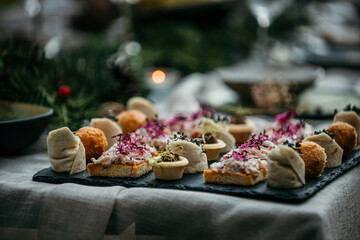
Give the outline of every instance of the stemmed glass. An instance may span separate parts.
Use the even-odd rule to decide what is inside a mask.
[[[293,3],[293,0],[246,0],[246,3],[252,14],[256,19],[257,23],[257,40],[252,53],[252,58],[259,64],[265,66],[267,65],[268,41],[268,37],[269,27],[271,26],[273,19],[279,15],[288,7]]]

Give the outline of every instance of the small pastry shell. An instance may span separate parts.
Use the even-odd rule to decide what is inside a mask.
[[[153,168],[153,171],[155,175],[156,179],[165,180],[177,180],[182,178],[186,165],[189,163],[187,159],[183,157],[179,156],[180,160],[179,161],[167,162],[157,162],[156,164],[154,158],[149,161]],[[155,158],[159,158],[162,156],[159,156]]]
[[[255,129],[255,125],[252,121],[248,120],[247,119],[245,124],[230,124],[229,127],[229,132],[233,135],[235,139],[237,144],[239,144],[243,143],[248,140],[251,134]]]
[[[217,143],[209,144],[204,144],[203,147],[206,151],[207,160],[209,161],[213,161],[217,160],[221,151],[226,145],[223,140],[217,139]]]

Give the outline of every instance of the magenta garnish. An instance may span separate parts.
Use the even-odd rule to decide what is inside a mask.
[[[305,120],[301,120],[297,123],[296,123],[285,125],[281,125],[279,129],[273,129],[273,133],[271,137],[271,140],[276,141],[279,139],[280,139],[283,137],[291,137],[295,135],[298,135],[299,131],[303,130],[305,128],[306,124]]]
[[[288,128],[288,130],[291,134],[295,134],[300,130],[304,128],[305,128],[306,122],[303,120],[299,120],[301,121],[295,124],[290,124]]]
[[[216,111],[207,107],[201,105],[199,110],[198,111],[191,114],[190,119],[193,120],[198,119],[203,117],[210,118],[214,117],[214,116],[216,113]]]
[[[163,120],[155,119],[147,119],[145,124],[141,126],[140,125],[140,129],[145,129],[148,133],[150,138],[152,139],[160,137],[165,136],[164,130],[166,127],[165,123]]]
[[[118,154],[127,155],[134,152],[140,155],[142,155],[145,153],[146,149],[145,145],[142,145],[141,142],[142,138],[143,137],[132,134],[119,134],[118,137],[119,137],[115,154],[118,155]]]
[[[178,122],[185,121],[191,121],[202,118],[203,117],[211,118],[215,116],[216,113],[215,110],[202,106],[200,106],[199,110],[193,113],[188,116],[182,115],[184,114],[179,114],[175,115],[172,119],[168,120],[166,123],[170,126],[176,125]]]
[[[269,137],[264,133],[259,133],[261,134],[256,134],[252,135],[250,139],[233,150],[231,154],[226,154],[225,157],[228,158],[233,158],[234,160],[243,161],[247,161],[248,159],[248,153],[257,150],[261,150],[261,147],[265,147],[264,142],[269,140]]]
[[[296,112],[295,109],[290,109],[292,110],[289,110],[283,113],[277,115],[276,118],[276,122],[281,125],[286,125],[296,116]]]
[[[261,134],[256,134],[252,135],[250,139],[238,147],[241,149],[250,148],[258,148],[263,145],[264,142],[270,139],[269,138],[269,137],[263,133],[259,133]]]
[[[166,122],[168,124],[166,125],[172,126],[177,124],[178,122],[183,121],[187,119],[187,117],[181,114],[178,114],[176,115],[171,119]]]

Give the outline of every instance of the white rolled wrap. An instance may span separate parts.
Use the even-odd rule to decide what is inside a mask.
[[[91,121],[90,125],[103,131],[106,137],[108,144],[107,150],[108,149],[114,145],[118,140],[115,136],[123,132],[122,131],[122,130],[117,123],[109,119],[105,118],[93,118]]]
[[[282,145],[278,145],[278,147],[270,151],[268,157],[268,185],[272,187],[279,188],[296,188],[305,185],[305,164],[302,158],[291,148],[287,146]]]
[[[325,152],[327,156],[326,163],[325,167],[328,168],[337,167],[341,165],[342,161],[343,154],[343,150],[336,142],[336,141],[326,134],[324,133],[320,133],[322,134],[314,135],[312,136],[304,139],[303,141],[310,141],[314,142],[318,144],[325,149]]]
[[[80,139],[72,133],[68,127],[63,127],[50,132],[47,138],[47,148],[49,160],[51,164],[53,171],[58,172],[70,172],[70,174],[78,173],[84,171],[86,167],[85,149]]]
[[[157,114],[157,111],[155,107],[151,102],[146,99],[142,97],[133,97],[129,99],[127,103],[127,109],[135,109],[140,111],[144,113],[147,117],[147,118],[152,119],[156,118]]]
[[[204,131],[213,132],[216,136],[218,138],[225,142],[226,146],[220,152],[224,153],[228,152],[235,147],[235,145],[236,141],[234,137],[229,131],[229,126],[227,125],[222,125],[214,122],[212,119],[204,118],[202,128]]]
[[[177,140],[173,142],[172,142],[167,145],[166,150],[179,155],[185,158],[189,161],[188,165],[185,168],[184,173],[192,173],[201,172],[206,169],[208,169],[208,163],[206,154],[203,152],[201,148],[194,143],[182,140]]]

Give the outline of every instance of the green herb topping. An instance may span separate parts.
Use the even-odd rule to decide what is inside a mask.
[[[169,162],[180,161],[180,158],[178,154],[174,154],[168,151],[166,151],[160,154],[161,158],[161,161],[164,162]]]

